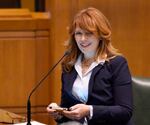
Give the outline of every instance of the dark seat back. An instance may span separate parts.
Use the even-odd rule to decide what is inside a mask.
[[[150,125],[150,78],[134,77],[132,77],[133,85],[133,90],[134,106],[134,113],[133,117],[135,125]]]
[[[0,8],[20,8],[21,6],[21,0],[0,0]]]

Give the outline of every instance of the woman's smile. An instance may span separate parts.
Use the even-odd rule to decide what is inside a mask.
[[[81,43],[80,42],[80,46],[83,48],[86,48],[90,46],[92,43],[88,43],[85,42]]]
[[[99,45],[99,38],[95,35],[93,35],[95,34],[89,31],[85,31],[87,30],[82,29],[79,27],[78,26],[75,30],[75,38],[77,45],[81,51],[84,55],[86,57],[91,57],[92,54],[92,57],[94,53],[95,54]]]

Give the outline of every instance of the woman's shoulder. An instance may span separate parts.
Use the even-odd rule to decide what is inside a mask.
[[[118,56],[115,56],[109,59],[109,61],[108,61],[111,66],[114,67],[122,66],[123,64],[127,64],[127,60],[124,56],[120,55],[116,55]]]
[[[108,60],[112,63],[127,62],[125,61],[127,61],[125,57],[122,55],[117,55],[112,57]]]

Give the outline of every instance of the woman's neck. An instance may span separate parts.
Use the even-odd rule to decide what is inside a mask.
[[[95,58],[94,57],[90,58],[84,58],[83,56],[82,60],[82,64],[81,62],[82,68],[82,74],[85,74],[91,65],[95,60]]]
[[[91,52],[84,53],[83,55],[84,59],[88,59],[87,60],[95,57],[95,53],[97,53],[95,51],[91,51]]]
[[[95,58],[89,58],[87,59],[83,58],[82,63],[84,66],[90,66],[95,60]]]

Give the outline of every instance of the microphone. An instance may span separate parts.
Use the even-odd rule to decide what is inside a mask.
[[[49,75],[55,68],[62,60],[63,58],[69,54],[71,53],[68,51],[67,50],[64,54],[53,67],[48,70],[47,74],[44,75],[41,79],[35,86],[30,93],[28,97],[27,104],[27,125],[31,125],[31,104],[30,99],[32,95],[35,91],[41,84]]]

